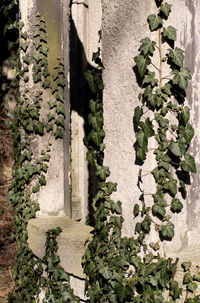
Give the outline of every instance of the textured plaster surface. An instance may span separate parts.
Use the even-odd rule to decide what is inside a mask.
[[[55,228],[60,227],[62,230],[61,234],[57,237],[58,247],[57,253],[61,261],[61,265],[66,272],[70,274],[70,284],[73,289],[75,294],[81,298],[81,302],[85,302],[84,287],[85,289],[85,276],[81,265],[82,261],[82,257],[85,251],[85,244],[87,240],[91,238],[90,231],[91,233],[92,228],[81,223],[72,220],[66,217],[52,216],[54,217],[39,218],[30,220],[28,224],[28,234],[29,240],[28,240],[30,248],[36,256],[42,259],[44,257],[45,253],[46,232],[51,229]],[[41,296],[42,299],[43,290]]]
[[[102,50],[103,62],[105,67],[104,76],[104,82],[105,86],[104,95],[104,129],[106,134],[105,141],[106,146],[104,163],[110,167],[111,173],[110,180],[118,183],[118,190],[113,197],[122,201],[124,218],[123,229],[124,234],[130,236],[134,235],[133,207],[139,200],[140,191],[137,185],[139,168],[142,168],[142,174],[150,172],[155,166],[155,161],[152,153],[149,153],[145,166],[141,167],[135,162],[135,148],[134,150],[135,136],[133,121],[134,109],[138,104],[138,94],[140,90],[136,81],[136,77],[133,68],[135,64],[133,59],[138,53],[138,49],[140,45],[139,41],[146,36],[151,38],[157,42],[157,36],[150,33],[146,19],[149,14],[157,12],[153,1],[149,0],[135,1],[126,0],[123,3],[119,0],[112,1],[106,0],[102,0],[102,25],[103,29]],[[188,191],[188,195],[184,204],[184,208],[181,214],[173,215],[173,221],[176,226],[175,237],[171,243],[168,243],[163,246],[164,251],[177,250],[187,248],[188,246],[200,244],[200,232],[199,175],[199,155],[200,149],[199,145],[200,137],[199,97],[200,93],[199,76],[200,58],[200,43],[199,39],[200,27],[200,2],[183,0],[178,1],[172,0],[167,1],[172,4],[172,13],[167,24],[177,28],[177,41],[176,45],[185,51],[185,65],[191,70],[192,78],[187,90],[187,99],[186,103],[191,109],[191,118],[190,122],[193,126],[196,132],[189,152],[195,157],[197,168],[197,174],[191,176],[190,184],[186,184]],[[155,193],[155,188],[154,179],[148,174],[143,180],[146,193]],[[150,238],[156,239],[155,231],[152,229]],[[155,147],[155,142],[151,139],[149,147]],[[167,45],[162,49],[165,54],[165,48]]]
[[[41,155],[41,151],[45,149],[51,139],[52,143],[51,159],[54,161],[50,161],[48,172],[46,176],[47,183],[46,186],[42,187],[39,193],[35,194],[34,197],[38,202],[40,206],[40,211],[38,215],[44,215],[48,214],[55,215],[61,212],[66,212],[70,217],[69,189],[67,194],[65,188],[69,185],[64,183],[66,183],[65,177],[68,173],[64,161],[66,152],[69,154],[69,145],[64,145],[63,140],[54,140],[53,136],[50,137],[49,133],[42,136],[31,136],[31,145],[33,152],[33,158],[38,159]],[[53,67],[59,64],[57,59],[62,56],[63,49],[62,30],[62,12],[63,8],[60,3],[54,0],[49,1],[43,0],[39,1],[36,0],[32,1],[20,1],[20,5],[21,19],[25,24],[24,28],[27,32],[29,36],[29,47],[28,51],[30,54],[30,58],[35,52],[32,41],[33,37],[33,26],[39,22],[36,16],[38,12],[46,20],[49,53],[47,58],[49,63],[51,75],[54,71]],[[31,61],[29,68],[29,95],[30,103],[33,102],[36,92],[41,90],[41,85],[33,83],[32,74],[33,62]],[[47,115],[49,108],[47,103],[52,96],[48,91],[44,91],[40,112],[41,116],[41,122],[46,123],[47,121]],[[23,94],[23,86],[21,86],[21,91]],[[66,136],[68,135],[68,131],[66,127]],[[65,45],[66,49],[69,45]],[[67,107],[66,109],[66,117],[67,115]],[[68,164],[70,162],[68,156]],[[67,102],[67,97],[65,101]]]
[[[62,229],[62,233],[57,237],[58,247],[58,254],[61,260],[61,264],[66,271],[71,274],[77,277],[81,278],[85,278],[81,265],[81,259],[84,253],[85,249],[85,243],[90,237],[90,232],[92,228],[81,223],[79,223],[66,217],[50,217],[43,218],[38,218],[30,220],[28,225],[29,243],[29,247],[32,249],[33,253],[42,259],[45,254],[46,231],[59,227]]]

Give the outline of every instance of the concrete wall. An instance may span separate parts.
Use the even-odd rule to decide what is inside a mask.
[[[133,127],[133,122],[134,108],[139,104],[137,95],[140,91],[136,81],[136,77],[133,71],[134,62],[133,58],[138,54],[138,49],[140,45],[139,41],[146,36],[151,38],[156,41],[157,37],[157,33],[152,35],[148,28],[148,24],[146,20],[148,15],[157,12],[154,1],[150,0],[125,0],[122,5],[121,0],[109,1],[111,0],[102,0],[103,24],[102,55],[105,68],[104,75],[104,82],[105,86],[104,95],[104,127],[106,135],[105,140],[106,147],[105,154],[105,165],[110,166],[111,172],[110,180],[118,183],[118,190],[114,195],[115,198],[121,200],[123,204],[123,214],[125,221],[123,225],[123,233],[130,236],[134,233],[134,224],[132,213],[134,203],[138,203],[140,192],[137,186],[139,168],[142,168],[143,174],[152,170],[155,166],[155,160],[151,153],[144,166],[141,167],[135,164],[136,156],[135,150],[133,146],[135,142],[135,133]],[[165,250],[178,250],[193,245],[199,245],[200,241],[200,222],[199,217],[200,213],[199,200],[199,166],[200,138],[199,125],[200,121],[199,110],[199,92],[200,88],[199,77],[200,38],[199,34],[200,28],[200,1],[170,0],[166,2],[172,3],[172,12],[166,24],[177,28],[177,39],[176,46],[182,48],[185,52],[185,64],[191,71],[192,75],[192,79],[187,90],[187,102],[191,110],[191,122],[196,132],[189,152],[195,157],[197,168],[197,174],[192,174],[188,191],[188,195],[181,214],[173,215],[173,221],[176,226],[176,233],[175,237],[171,243],[165,244]],[[153,193],[155,186],[153,178],[149,174],[144,180],[145,192]],[[150,237],[156,238],[153,229]],[[150,146],[154,146],[154,142],[150,142]]]

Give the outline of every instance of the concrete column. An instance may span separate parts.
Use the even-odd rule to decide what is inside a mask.
[[[90,64],[93,65],[92,58],[93,51],[95,53],[100,45],[98,41],[99,40],[98,33],[101,27],[101,0],[94,0],[82,1],[73,1],[71,9],[71,46],[70,50],[71,54],[71,104],[72,108],[71,117],[71,150],[72,160],[71,164],[72,170],[72,219],[79,220],[85,222],[86,216],[88,212],[88,165],[86,159],[86,149],[83,143],[83,139],[85,135],[87,121],[89,99],[88,101],[88,93],[86,89],[86,83],[84,80],[84,73]]]
[[[66,215],[71,216],[70,193],[70,127],[69,123],[70,119],[70,115],[69,90],[67,81],[69,72],[68,54],[69,50],[68,39],[69,23],[68,19],[69,15],[69,1],[43,0],[30,0],[26,1],[19,1],[21,16],[21,20],[24,24],[23,31],[27,31],[29,45],[28,52],[30,59],[28,88],[29,90],[28,96],[32,103],[36,92],[42,88],[40,83],[34,83],[32,76],[34,50],[33,42],[35,26],[38,22],[38,17],[35,16],[39,13],[43,17],[46,23],[47,39],[47,43],[49,50],[47,58],[50,75],[53,77],[55,73],[54,67],[58,65],[58,58],[64,59],[65,73],[65,90],[64,94],[65,122],[64,139],[59,139],[55,140],[53,135],[45,132],[44,136],[31,136],[31,142],[33,153],[33,157],[37,160],[40,156],[42,151],[50,140],[52,142],[51,151],[51,158],[46,176],[47,184],[41,187],[39,192],[34,195],[40,206],[39,216],[48,215]],[[48,101],[55,98],[50,90],[43,90],[43,98],[41,105],[40,113],[42,122],[47,122],[47,115],[49,110]],[[21,87],[21,93],[23,93],[23,87]],[[54,84],[51,81],[51,86]]]

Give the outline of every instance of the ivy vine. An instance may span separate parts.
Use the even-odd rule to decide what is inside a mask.
[[[96,69],[89,70],[84,74],[91,91],[90,110],[88,122],[91,129],[84,142],[88,150],[87,155],[88,162],[95,167],[98,181],[98,192],[91,202],[94,213],[94,225],[92,241],[88,244],[83,260],[83,268],[86,275],[86,294],[89,302],[134,303],[173,303],[180,299],[187,303],[199,302],[200,298],[194,293],[200,281],[200,272],[191,273],[191,262],[183,262],[182,267],[184,274],[182,284],[175,280],[178,262],[160,255],[160,241],[171,241],[174,235],[174,225],[171,221],[172,214],[181,212],[183,204],[178,192],[182,193],[182,198],[186,198],[185,176],[196,172],[194,158],[187,152],[195,131],[189,122],[190,114],[189,108],[184,103],[186,95],[185,90],[191,77],[189,69],[184,66],[184,51],[174,45],[176,38],[176,29],[171,26],[163,27],[171,11],[171,4],[158,0],[157,5],[158,11],[157,15],[152,14],[147,18],[150,30],[158,32],[158,41],[153,41],[147,37],[141,40],[140,54],[134,58],[141,83],[141,92],[138,97],[142,105],[135,108],[135,120],[138,127],[137,138],[137,157],[143,163],[148,156],[148,139],[154,136],[156,147],[154,151],[157,166],[151,172],[156,184],[156,192],[152,194],[153,203],[150,207],[144,190],[139,198],[140,202],[133,205],[133,217],[137,219],[134,237],[122,237],[121,233],[123,221],[121,202],[112,200],[112,193],[117,190],[117,184],[106,180],[110,175],[110,169],[103,164],[105,146],[104,141],[105,133],[103,129],[103,86],[102,74],[104,69],[100,56],[100,48],[93,56],[93,61],[98,65]],[[22,24],[15,24],[20,33],[19,46],[22,54],[21,60],[16,67],[17,76],[16,83],[20,80],[22,88],[16,109],[13,123],[15,164],[13,174],[14,179],[8,194],[8,200],[15,213],[16,239],[18,246],[17,258],[13,276],[15,280],[15,288],[8,298],[8,302],[38,302],[41,289],[45,289],[45,297],[42,302],[80,302],[71,289],[68,275],[60,265],[60,260],[57,254],[57,243],[56,238],[62,230],[58,229],[47,231],[46,254],[42,261],[34,256],[28,246],[27,224],[30,219],[34,217],[39,208],[36,197],[41,187],[46,185],[46,175],[51,157],[51,148],[52,140],[62,138],[64,127],[64,75],[62,59],[58,60],[54,76],[50,74],[48,67],[48,47],[45,21],[38,13],[33,35],[29,37]],[[35,136],[43,136],[48,135],[47,143],[39,158],[35,157],[31,139]],[[45,90],[51,97],[48,102],[48,111],[45,118],[41,114]],[[33,63],[33,81],[35,85],[34,95],[29,91],[30,63]],[[153,227],[158,232],[158,241],[149,243],[147,238]],[[163,56],[163,45],[170,45],[167,53]],[[159,56],[159,64],[153,61],[156,51]],[[171,71],[169,75],[164,74],[166,64]],[[140,170],[139,181],[143,181],[142,170]],[[171,115],[173,115],[175,122],[171,123]],[[30,48],[35,52],[31,57]]]

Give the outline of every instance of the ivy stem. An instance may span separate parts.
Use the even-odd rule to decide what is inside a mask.
[[[151,65],[158,71],[159,71],[160,74],[160,69],[153,63],[151,61]]]
[[[141,178],[142,178],[152,173],[150,172],[148,172],[146,173],[142,175],[141,174]]]
[[[161,34],[161,29],[160,27],[158,31],[159,39],[159,51],[160,61],[159,76],[159,81],[160,79],[159,83],[161,87],[162,85],[162,52],[161,45],[162,47]]]

